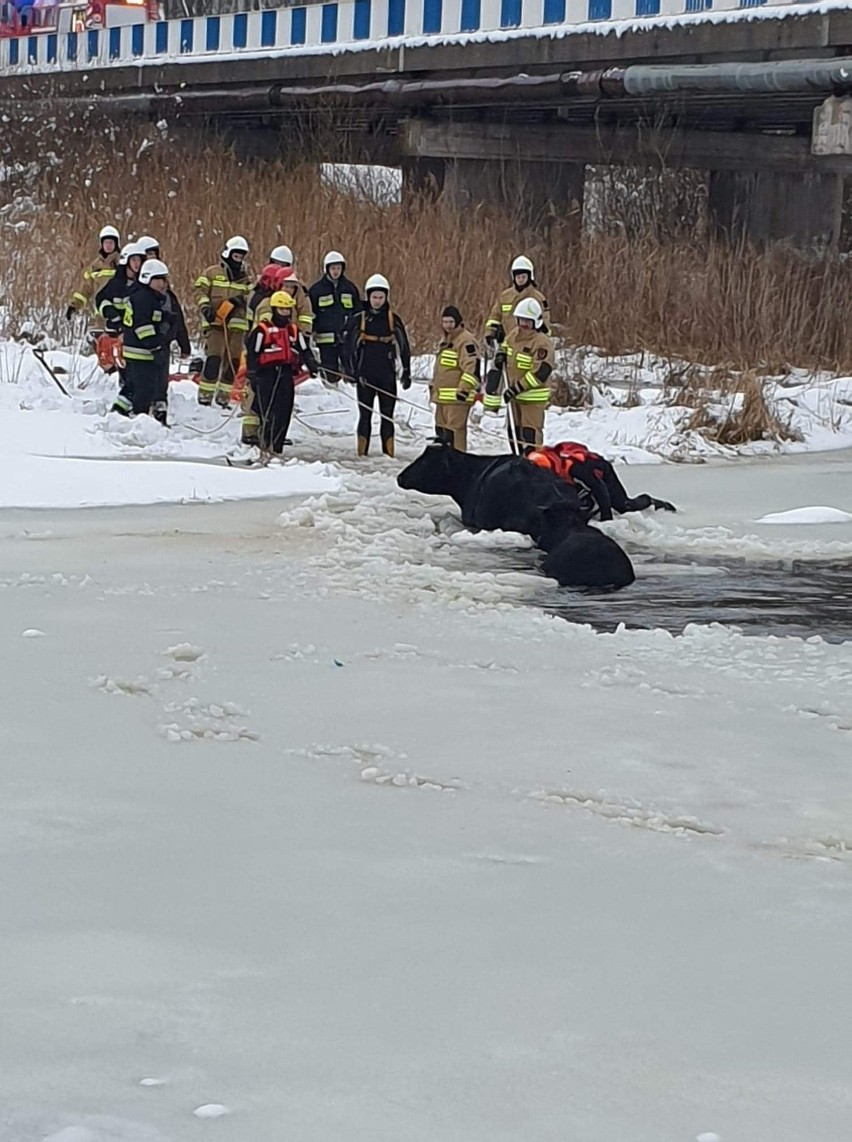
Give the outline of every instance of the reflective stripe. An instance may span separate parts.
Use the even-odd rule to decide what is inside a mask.
[[[318,298],[318,305],[321,307],[326,307],[334,305],[334,299],[333,295],[326,295]]]
[[[151,337],[156,336],[156,328],[152,325],[145,325],[134,329],[134,333],[141,339],[147,337]]]
[[[456,388],[439,388],[437,391],[438,399],[439,401],[448,402],[455,402],[456,398]]]
[[[469,373],[462,373],[460,380],[462,383],[474,388],[478,388],[478,379]]]
[[[503,313],[511,313],[513,306],[511,302],[509,303],[501,303],[501,309]]]
[[[333,333],[317,333],[314,338],[316,344],[319,345],[334,344],[336,341],[336,335]]]
[[[527,370],[531,368],[533,363],[533,356],[525,351],[518,351],[516,358],[517,365],[520,370]]]
[[[493,319],[488,319],[486,322],[486,328],[490,327],[494,328],[498,328],[501,323],[499,320]]]
[[[457,368],[459,363],[458,355],[455,351],[449,350],[442,350],[439,355],[439,362],[442,367],[447,368]]]
[[[341,294],[341,303],[343,307],[349,309],[353,308],[354,304],[354,297],[350,294]]]
[[[536,389],[544,387],[544,383],[539,380],[530,370],[525,374],[524,379],[529,387],[532,389]]]
[[[499,396],[486,393],[483,402],[484,406],[488,408],[495,408],[499,409],[502,405],[502,401]]]
[[[72,300],[78,301],[85,305],[88,299],[87,300],[86,296],[76,291],[72,296]]]
[[[298,324],[306,327],[310,330],[313,324],[313,317],[309,315],[300,315],[298,319]]]
[[[210,287],[211,284],[210,279],[202,275],[197,278],[195,284],[195,288]]]
[[[215,393],[218,386],[218,381],[199,380],[199,390],[203,393]]]
[[[229,331],[238,332],[248,332],[249,328],[249,324],[247,318],[240,318],[226,321],[226,326]]]
[[[127,412],[132,412],[132,402],[125,396],[119,393],[114,402],[114,408],[117,407]]]
[[[530,391],[528,391],[518,394],[515,399],[523,403],[548,403],[550,395],[548,388],[540,388]]]
[[[123,353],[125,360],[145,361],[152,362],[154,359],[154,354],[149,350],[134,348],[129,348],[125,346]]]
[[[210,304],[211,298],[205,295],[198,298],[198,303],[199,307],[203,307]]]

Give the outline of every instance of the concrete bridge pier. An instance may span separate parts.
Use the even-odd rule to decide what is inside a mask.
[[[497,156],[492,159],[474,158],[436,158],[432,157],[406,158],[403,163],[403,195],[429,194],[442,197],[461,210],[473,210],[481,204],[502,208],[514,213],[522,224],[542,225],[571,218],[575,220],[578,232],[581,225],[585,178],[585,163],[536,162],[531,172],[529,165]]]
[[[761,246],[776,242],[784,242],[806,251],[822,252],[836,247],[840,235],[844,185],[843,175],[805,171],[794,173],[769,170],[719,170],[710,172],[708,210],[711,224],[734,242],[747,240]]]

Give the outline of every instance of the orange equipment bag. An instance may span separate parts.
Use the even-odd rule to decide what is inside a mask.
[[[97,337],[95,348],[99,366],[107,373],[124,368],[121,337],[104,332]]]

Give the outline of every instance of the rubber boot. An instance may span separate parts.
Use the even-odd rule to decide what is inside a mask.
[[[357,436],[357,453],[359,457],[364,457],[368,456],[369,442],[368,438],[361,436]]]
[[[385,455],[392,458],[394,457],[394,438],[390,437],[382,441],[382,450]]]
[[[166,401],[158,401],[151,406],[150,415],[159,423],[164,427],[168,427],[167,422],[167,415],[168,411]]]

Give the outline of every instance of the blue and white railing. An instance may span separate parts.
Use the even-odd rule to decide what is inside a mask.
[[[743,9],[752,15],[781,15],[807,7],[799,0],[775,0],[770,10],[763,0],[339,0],[283,9],[134,24],[75,32],[42,32],[0,40],[0,76],[73,70],[88,71],[119,66],[155,65],[171,62],[202,62],[212,57],[237,58],[356,50],[392,42],[418,43],[517,34],[562,35],[582,27],[669,22],[690,14],[732,16]]]

